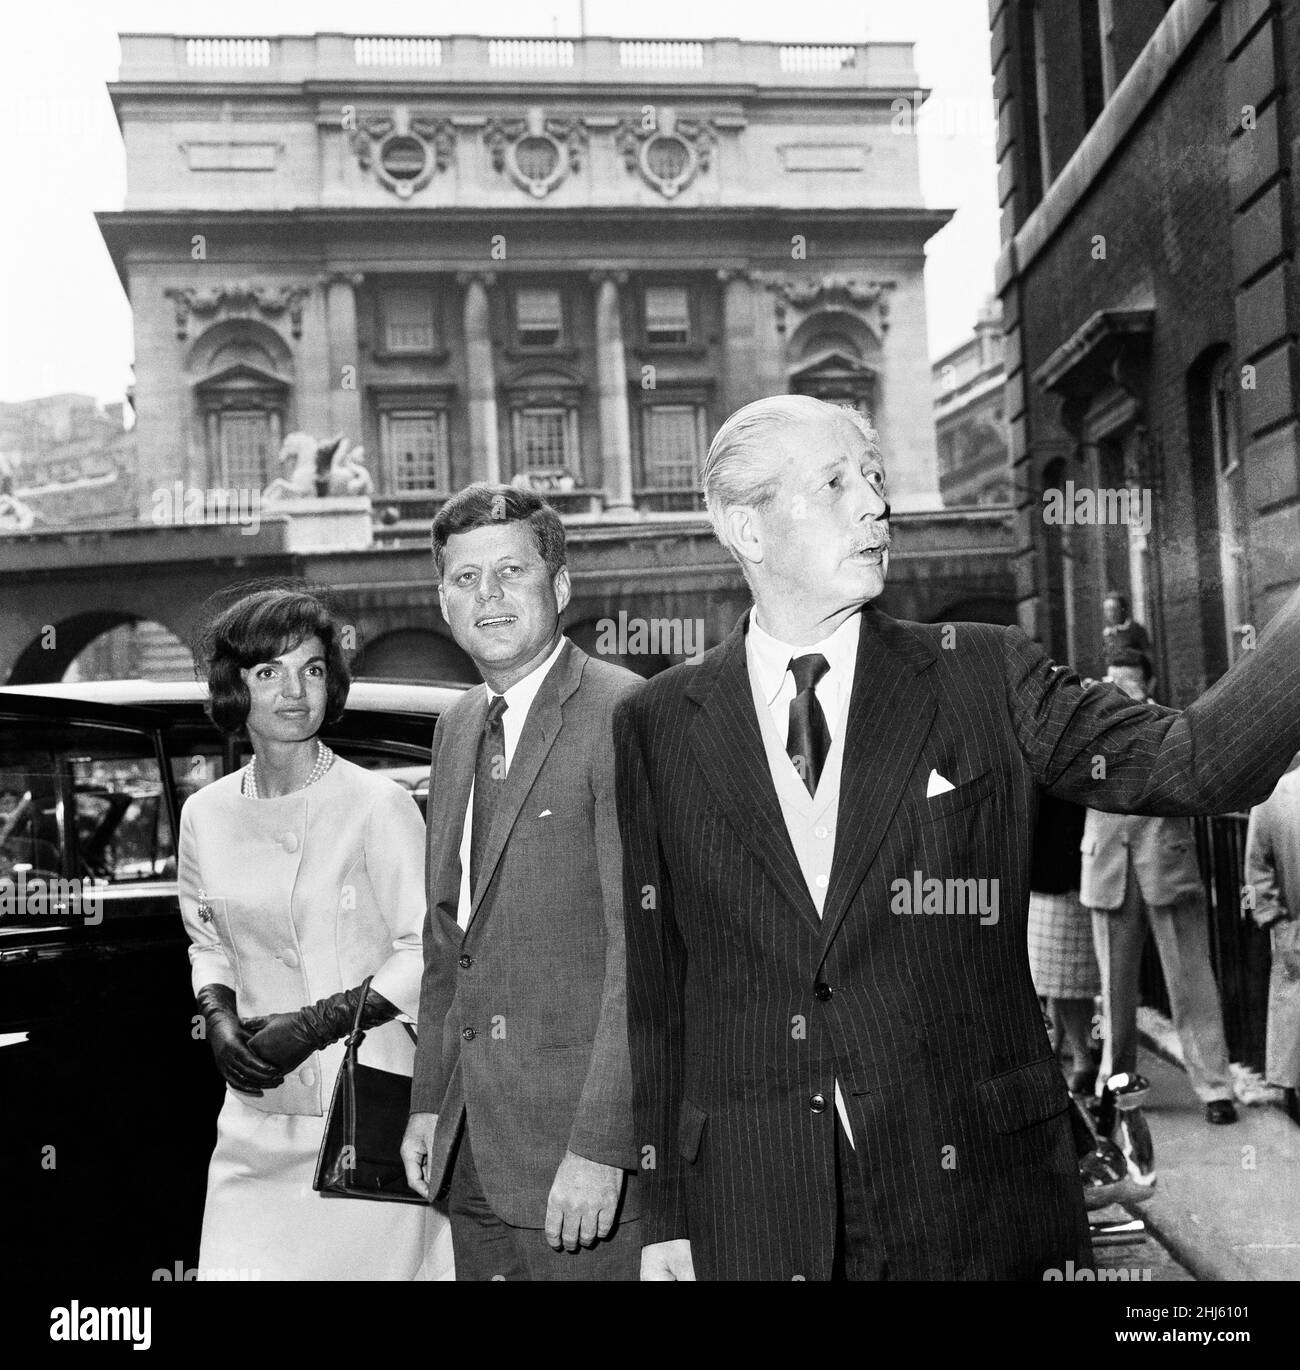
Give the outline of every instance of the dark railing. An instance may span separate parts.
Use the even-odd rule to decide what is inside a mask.
[[[1231,1060],[1262,1071],[1264,1063],[1271,939],[1242,908],[1247,813],[1233,813],[1191,819],[1208,910],[1210,954],[1222,1001],[1225,1032]],[[1170,1008],[1167,990],[1152,937],[1148,936],[1141,971],[1141,1002],[1168,1015]]]

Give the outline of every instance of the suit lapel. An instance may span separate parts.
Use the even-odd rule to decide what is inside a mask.
[[[453,921],[457,919],[461,873],[459,855],[477,754],[478,739],[485,722],[488,704],[486,686],[474,688],[461,711],[444,716],[438,727],[448,729],[439,744],[438,774],[431,776],[431,788],[434,792],[437,807],[430,812],[428,825],[430,894],[435,905],[441,907]]]
[[[901,800],[938,708],[933,688],[922,672],[934,662],[929,649],[889,616],[869,605],[863,612],[848,719],[837,817],[835,849],[823,915],[822,946],[824,954],[877,852]]]
[[[687,694],[702,706],[690,728],[689,741],[701,760],[701,771],[739,837],[769,875],[786,900],[815,929],[821,928],[816,908],[806,886],[774,786],[756,713],[747,665],[745,643],[746,616],[718,649],[717,656],[698,665]]]
[[[586,658],[583,652],[566,638],[565,646],[545,678],[530,708],[507,773],[481,862],[477,885],[473,892],[470,928],[475,927],[479,908],[522,806],[561,729],[563,704],[578,688]],[[486,703],[482,715],[486,718]]]

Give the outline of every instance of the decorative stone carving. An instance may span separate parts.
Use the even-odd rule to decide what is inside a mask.
[[[435,174],[445,171],[450,163],[455,144],[455,128],[449,119],[421,113],[412,114],[405,106],[398,106],[390,114],[370,114],[361,116],[349,142],[363,172],[373,172],[377,180],[400,198],[406,200],[429,183]]]
[[[776,294],[776,318],[778,331],[785,332],[787,308],[791,308],[805,315],[816,310],[843,309],[860,317],[882,339],[889,326],[889,294],[897,284],[892,281],[868,280],[840,274],[828,274],[818,277],[792,277],[780,274],[755,273],[754,277]]]
[[[373,481],[364,464],[364,447],[355,447],[342,435],[321,443],[305,432],[295,431],[285,436],[278,459],[281,470],[289,470],[288,476],[278,476],[263,491],[263,499],[269,501],[322,498],[329,496],[369,496],[373,491]]]
[[[229,317],[249,316],[257,313],[269,317],[278,317],[287,311],[293,337],[301,338],[303,302],[311,290],[305,285],[270,287],[240,282],[211,287],[166,287],[163,294],[174,301],[177,336],[181,341],[188,337],[190,315],[208,318],[223,310]]]
[[[529,107],[525,118],[492,118],[485,126],[484,137],[495,170],[508,175],[513,182],[536,198],[545,198],[570,172],[580,171],[582,154],[588,142],[588,132],[584,121],[579,117],[546,119],[541,107]]]
[[[717,141],[717,130],[714,121],[703,119],[679,119],[672,107],[660,107],[642,119],[628,117],[620,120],[615,130],[615,143],[627,169],[640,175],[645,182],[668,199],[675,198],[700,172],[708,169],[712,151]]]

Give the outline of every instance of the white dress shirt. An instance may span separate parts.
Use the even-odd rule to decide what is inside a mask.
[[[776,791],[806,884],[820,917],[823,912],[833,857],[843,752],[861,625],[860,613],[851,615],[831,636],[817,643],[797,648],[772,636],[759,625],[755,610],[751,610],[746,638],[747,669]],[[829,666],[813,690],[823,712],[831,744],[814,795],[810,795],[798,770],[785,752],[789,723],[789,707],[797,692],[789,663],[793,658],[820,653]],[[836,1111],[851,1146],[855,1143],[838,1079],[834,1087]]]
[[[526,676],[503,693],[507,708],[502,716],[502,724],[507,774],[531,707],[547,675],[557,660],[567,640],[562,634],[548,658]],[[461,873],[457,920],[462,929],[467,927],[470,920],[473,893],[470,887],[470,857],[474,786],[471,780],[459,853]],[[488,694],[489,704],[497,696],[489,689]]]

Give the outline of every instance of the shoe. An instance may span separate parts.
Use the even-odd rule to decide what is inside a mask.
[[[1231,1124],[1238,1121],[1238,1116],[1233,1100],[1216,1100],[1205,1104],[1205,1114],[1207,1122],[1218,1125]]]

